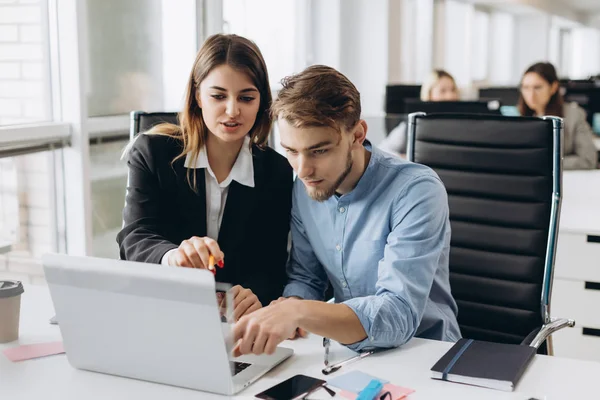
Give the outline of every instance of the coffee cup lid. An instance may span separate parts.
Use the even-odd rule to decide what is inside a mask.
[[[17,296],[23,293],[24,289],[22,283],[19,281],[4,280],[0,280],[0,298],[5,298]]]

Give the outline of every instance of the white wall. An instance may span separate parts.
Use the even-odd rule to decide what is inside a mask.
[[[514,54],[515,40],[515,17],[510,14],[502,12],[492,12],[490,18],[490,43],[489,60],[488,83],[494,86],[507,86],[515,84],[516,82],[513,72],[515,69],[513,56],[505,56]]]
[[[433,66],[434,30],[434,0],[417,0],[415,12],[415,28],[414,41],[416,48],[415,55],[415,69],[416,81],[421,82],[423,78],[432,70]]]
[[[600,74],[600,30],[589,28],[577,28],[572,31],[573,55],[574,61],[571,66],[571,78],[586,78],[591,75],[595,75]]]
[[[414,57],[416,45],[414,40],[412,40],[416,24],[413,17],[416,7],[416,0],[396,0],[389,1],[388,16],[388,78],[390,83],[405,83],[414,81]]]
[[[541,61],[547,61],[549,58],[549,49],[551,22],[551,16],[543,14],[537,15],[525,15],[516,17],[516,40],[515,53],[516,59],[515,68],[513,73],[517,81],[525,70],[533,63]]]
[[[441,41],[436,47],[436,66],[444,69],[453,75],[459,87],[463,87],[471,83],[471,68],[472,64],[471,55],[471,43],[470,41],[474,8],[472,4],[463,3],[455,0],[448,0],[436,4],[436,30],[441,31],[441,35],[437,36]]]
[[[309,64],[323,64],[338,69],[340,68],[340,54],[342,50],[341,43],[341,27],[340,0],[331,0],[327,1],[313,1],[311,4],[311,25],[309,59]]]
[[[313,1],[312,19],[314,23],[312,41],[312,63],[328,65],[338,69],[352,81],[361,93],[363,115],[383,114],[385,87],[388,81],[388,1],[355,0]]]

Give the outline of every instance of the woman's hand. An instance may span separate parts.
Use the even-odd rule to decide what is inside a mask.
[[[183,241],[178,248],[171,252],[168,256],[168,265],[202,269],[210,269],[214,271],[214,267],[210,261],[211,255],[214,259],[213,264],[216,263],[221,269],[224,265],[224,255],[216,241],[208,237],[199,237],[195,236]]]

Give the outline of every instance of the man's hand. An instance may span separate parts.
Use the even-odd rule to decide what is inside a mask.
[[[273,354],[277,346],[284,340],[294,335],[295,330],[298,326],[298,306],[299,300],[295,299],[285,299],[287,300],[277,302],[243,317],[237,322],[233,330],[235,345],[233,352],[234,358],[244,354]]]
[[[231,288],[231,293],[234,300],[234,321],[238,322],[237,321],[243,316],[251,313],[263,307],[259,300],[257,296],[249,289],[244,288],[239,285],[237,285]]]
[[[224,255],[216,241],[208,237],[199,237],[195,236],[183,241],[177,249],[168,255],[168,264],[174,266],[178,266],[203,269],[208,269],[214,266],[209,266],[209,258],[211,254],[214,258],[214,261],[222,268],[224,264]]]
[[[297,328],[293,334],[293,335],[288,338],[290,340],[294,340],[298,338],[304,338],[308,336],[308,332],[305,330],[299,327],[297,327]],[[271,305],[281,303],[279,302],[284,301],[290,299],[285,297],[281,297],[276,300],[274,300],[270,303]],[[299,299],[301,298],[295,297],[290,297],[293,298]]]

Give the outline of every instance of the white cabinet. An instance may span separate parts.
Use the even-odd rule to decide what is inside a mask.
[[[600,361],[600,171],[566,171],[563,177],[563,198],[558,239],[551,304],[551,315],[556,318],[573,318],[576,322],[575,328],[566,328],[553,334],[554,355]]]

